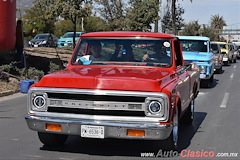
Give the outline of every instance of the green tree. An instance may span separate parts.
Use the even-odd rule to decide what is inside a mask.
[[[127,10],[128,24],[127,28],[128,30],[137,31],[150,31],[151,29],[151,24],[155,22],[155,21],[159,19],[158,13],[159,9],[159,7],[156,3],[156,0],[130,0],[129,2],[130,6]]]
[[[91,32],[104,31],[108,31],[111,29],[107,27],[109,26],[104,24],[106,24],[106,22],[104,20],[99,17],[94,16],[90,16],[85,18],[84,19],[85,32]]]
[[[95,0],[98,5],[97,11],[98,10],[101,16],[106,23],[105,22],[106,27],[113,31],[119,30],[118,31],[124,30],[124,29],[126,25],[126,18],[125,7],[124,9],[125,4],[124,4],[123,0]]]
[[[59,37],[66,33],[67,32],[72,32],[74,27],[74,25],[71,20],[67,19],[66,20],[64,19],[65,20],[60,20],[56,23],[55,24],[55,30],[54,32],[57,37]],[[81,32],[82,30],[81,25],[79,24],[77,24],[76,31],[77,31]]]
[[[209,37],[211,41],[216,41],[217,39],[217,37],[213,29],[211,29],[213,28],[205,25],[203,25],[202,30],[202,36]]]
[[[172,20],[173,34],[177,35],[175,34],[177,34],[177,30],[176,17],[176,2],[179,0],[167,0],[168,4],[169,3],[171,2],[171,6]],[[192,0],[189,1],[192,2]]]
[[[172,22],[172,18],[171,18],[172,16],[169,8],[166,13],[165,13],[161,22],[162,22],[162,27],[163,33],[170,33],[173,29]],[[183,20],[182,16],[185,12],[185,11],[181,6],[179,3],[176,9],[176,26],[177,32],[182,29],[183,26],[184,28],[184,18]]]
[[[190,36],[197,36],[201,34],[201,27],[198,22],[199,21],[193,21],[191,22],[190,22],[186,24],[185,25],[185,26],[181,34],[181,35]]]
[[[172,29],[172,22],[171,13],[169,9],[167,9],[167,10],[163,17],[161,21],[162,23],[162,32],[165,33],[169,33]]]
[[[54,3],[53,1],[39,0],[34,0],[33,2],[34,6],[32,8],[25,10],[26,13],[23,18],[25,30],[29,31],[34,28],[37,30],[37,33],[53,33],[54,31],[54,24],[56,21],[56,15]]]
[[[73,40],[73,47],[75,47],[76,41],[75,43],[75,38],[74,38],[76,34],[77,28],[77,23],[81,23],[77,21],[83,18],[84,17],[86,17],[91,14],[90,13],[92,6],[92,4],[90,0],[55,0],[55,8],[58,14],[59,15],[63,18],[65,19],[69,19],[73,24],[73,29],[72,29],[74,33]]]

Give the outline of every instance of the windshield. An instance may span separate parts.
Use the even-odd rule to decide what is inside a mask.
[[[171,67],[171,43],[170,39],[149,39],[145,40],[141,39],[87,39],[85,38],[80,41],[75,52],[72,62],[73,65],[112,65],[145,66]]]
[[[48,37],[48,35],[37,35],[33,38],[36,39],[47,39]]]
[[[211,49],[214,53],[218,53],[219,51],[218,45],[216,44],[211,44],[210,47],[211,45]]]
[[[181,45],[182,47],[182,51],[195,52],[208,52],[208,47],[207,43],[208,45],[207,41],[195,40],[180,40]]]
[[[62,37],[65,38],[73,38],[73,33],[69,33],[67,34],[66,34]],[[77,33],[76,33],[75,37],[78,37],[82,34]]]
[[[220,44],[221,49],[228,49],[226,47],[228,46],[225,44]]]

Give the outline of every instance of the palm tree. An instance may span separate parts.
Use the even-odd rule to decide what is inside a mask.
[[[216,35],[217,35],[217,36],[219,40],[219,35],[222,31],[224,26],[225,26],[227,25],[224,19],[223,20],[223,16],[221,16],[218,14],[216,15],[212,15],[210,19],[210,22],[211,26],[214,30]]]
[[[226,23],[224,19],[223,20],[223,16],[221,16],[218,14],[216,15],[212,15],[210,21],[210,23],[214,30],[215,29],[222,30],[225,25],[226,27]]]

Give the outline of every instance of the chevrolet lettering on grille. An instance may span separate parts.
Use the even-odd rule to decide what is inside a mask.
[[[65,100],[50,100],[49,106],[56,107],[63,107],[80,108],[85,108],[87,107],[89,109],[97,109],[114,110],[129,110],[140,111],[144,111],[143,107],[141,106],[144,104],[140,103],[127,103],[121,102],[115,103],[117,102],[112,102],[94,101],[83,101]]]

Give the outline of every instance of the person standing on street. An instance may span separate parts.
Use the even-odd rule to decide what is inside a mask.
[[[24,67],[24,59],[23,55],[24,41],[24,37],[27,37],[33,35],[35,33],[35,29],[32,30],[32,32],[28,33],[23,32],[23,27],[22,20],[18,20],[17,22],[16,31],[16,46],[15,44],[17,52],[16,57],[17,62],[19,62],[19,67],[22,68]]]

